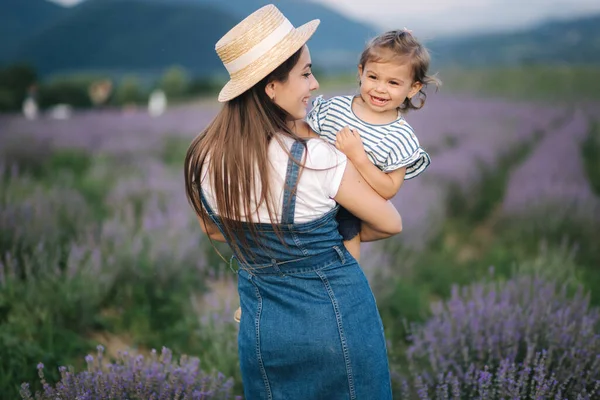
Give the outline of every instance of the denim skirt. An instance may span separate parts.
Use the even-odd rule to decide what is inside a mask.
[[[245,399],[301,400],[335,400],[360,399],[387,400],[392,398],[389,368],[383,326],[372,291],[357,261],[341,246],[321,254],[287,262],[241,268],[238,272],[238,287],[242,311],[238,344]]]

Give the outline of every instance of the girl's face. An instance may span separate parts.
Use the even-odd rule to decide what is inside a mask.
[[[305,45],[297,63],[290,72],[286,82],[280,82],[274,81],[268,84],[265,89],[268,96],[280,107],[290,114],[292,120],[303,119],[306,115],[311,92],[319,88],[319,84],[311,72],[311,60],[310,53],[307,46]]]
[[[358,69],[360,77],[360,93],[361,97],[369,109],[377,113],[381,113],[396,109],[404,102],[407,97],[411,98],[418,93],[422,86],[421,82],[414,82],[411,67],[408,62],[401,64],[394,62],[367,62],[365,66],[360,65]]]

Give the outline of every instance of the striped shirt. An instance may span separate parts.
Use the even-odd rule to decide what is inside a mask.
[[[384,172],[390,172],[406,166],[405,180],[416,177],[428,167],[431,161],[427,152],[422,149],[412,128],[400,114],[398,119],[388,124],[379,125],[366,123],[357,117],[351,107],[354,96],[337,96],[324,101],[323,96],[318,96],[313,102],[313,107],[307,116],[307,121],[313,130],[323,138],[334,145],[337,133],[346,126],[356,129],[361,136],[366,153],[371,162]]]

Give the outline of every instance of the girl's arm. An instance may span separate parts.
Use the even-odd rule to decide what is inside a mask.
[[[365,151],[359,134],[354,130],[350,130],[347,126],[337,134],[336,141],[336,147],[345,154],[352,162],[358,171],[370,186],[382,197],[389,200],[395,196],[404,181],[406,171],[406,167],[400,168],[389,173],[385,173],[378,168],[369,160]]]
[[[353,161],[355,166],[359,172],[373,189],[382,197],[389,200],[395,196],[404,181],[406,171],[406,167],[400,168],[389,173],[385,173],[375,166],[365,155],[365,158],[354,161],[349,157]]]

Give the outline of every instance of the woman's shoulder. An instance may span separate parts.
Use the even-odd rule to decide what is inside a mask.
[[[306,166],[310,168],[330,168],[345,163],[347,158],[344,154],[335,148],[336,147],[320,137],[314,137],[306,141],[307,149]]]

